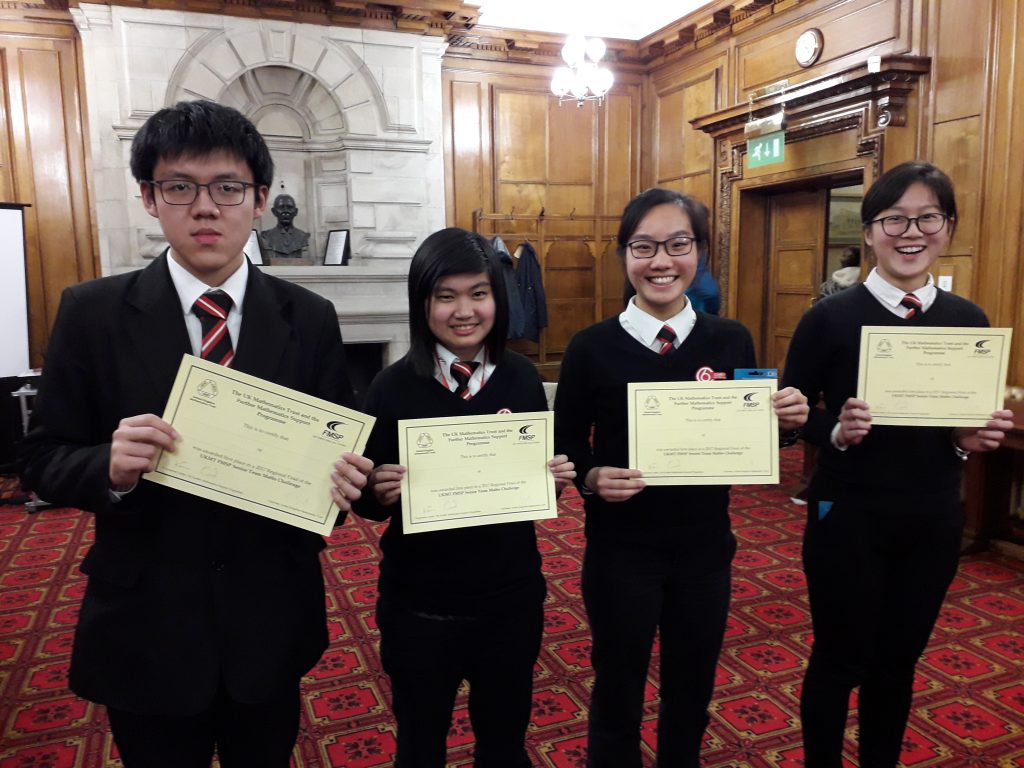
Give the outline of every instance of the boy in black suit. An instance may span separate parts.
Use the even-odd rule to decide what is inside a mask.
[[[207,768],[216,749],[222,766],[286,768],[299,729],[299,678],[316,663],[327,644],[324,586],[318,555],[325,543],[318,535],[151,483],[139,482],[161,449],[173,450],[178,433],[155,413],[162,412],[183,353],[202,354],[205,347],[218,346],[217,362],[336,403],[352,405],[336,311],[328,300],[251,267],[242,251],[256,219],[264,212],[274,167],[265,143],[250,121],[232,108],[197,100],[162,109],[147,120],[133,141],[130,164],[147,212],[158,219],[170,248],[144,270],[75,285],[64,292],[47,353],[32,427],[20,450],[25,484],[53,503],[78,507],[95,515],[96,540],[80,567],[90,577],[77,625],[70,672],[70,688],[84,698],[106,705],[114,738],[126,768]],[[345,517],[372,467],[368,460],[347,452],[334,464],[332,496]],[[227,328],[210,333],[194,304],[221,304]]]

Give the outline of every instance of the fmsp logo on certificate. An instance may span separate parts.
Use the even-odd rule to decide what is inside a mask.
[[[891,341],[887,338],[883,337],[878,342],[875,349],[875,358],[888,358],[892,357],[893,351]]]
[[[758,391],[751,391],[743,395],[743,407],[756,409],[761,407],[762,403],[757,400]]]
[[[984,356],[991,355],[993,351],[986,346],[993,340],[989,339],[981,339],[975,342],[973,352],[974,356]]]
[[[346,424],[344,421],[332,420],[327,422],[319,437],[329,441],[341,441],[345,439],[345,434],[343,429]]]
[[[519,438],[518,438],[520,442],[528,442],[532,441],[536,439],[536,435],[528,433],[529,431],[534,425],[530,424],[526,424],[519,429]]]

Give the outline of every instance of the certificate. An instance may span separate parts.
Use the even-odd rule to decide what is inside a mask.
[[[338,510],[330,495],[332,463],[346,450],[362,454],[375,418],[190,355],[184,355],[163,416],[182,436],[174,453],[161,451],[155,470],[144,479],[327,536],[334,526]]]
[[[857,397],[869,403],[872,424],[908,426],[982,426],[990,420],[992,412],[1003,408],[1012,328],[918,327],[863,326],[861,333],[860,356]]]
[[[406,534],[509,522],[554,518],[557,514],[554,478],[547,464],[553,454],[553,413],[548,411],[445,418],[402,420],[398,422],[400,463],[408,468],[401,485],[402,526]]]
[[[771,398],[777,387],[776,379],[630,383],[628,387],[629,466],[643,471],[643,480],[649,485],[775,484],[779,481],[778,425]]]

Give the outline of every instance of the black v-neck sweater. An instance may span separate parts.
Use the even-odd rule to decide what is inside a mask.
[[[791,341],[782,385],[800,388],[812,407],[803,438],[822,448],[813,486],[822,499],[855,498],[881,494],[891,499],[907,496],[906,510],[924,509],[928,506],[912,503],[926,494],[959,494],[962,465],[951,444],[951,428],[873,426],[861,444],[840,452],[832,446],[830,437],[844,402],[856,396],[861,330],[862,326],[986,327],[990,324],[979,306],[941,289],[929,310],[908,320],[893,315],[863,284],[823,299],[808,310],[800,321]],[[825,409],[813,407],[822,393]]]
[[[755,367],[754,345],[747,329],[736,321],[698,312],[695,327],[678,348],[663,356],[644,346],[623,329],[617,315],[578,332],[568,346],[562,362],[555,407],[555,451],[567,454],[576,466],[578,480],[581,484],[590,469],[597,466],[628,467],[628,421],[627,386],[630,382],[691,381],[704,365],[733,379],[735,369]],[[727,511],[729,486],[650,486],[626,502],[608,503],[595,494],[585,496],[587,538],[650,543],[660,538],[686,556],[706,561],[710,568],[728,561],[733,547]]]
[[[533,522],[509,523],[404,535],[400,502],[383,508],[368,491],[354,508],[362,517],[391,521],[381,540],[381,593],[411,609],[432,614],[472,616],[514,599],[529,599],[545,589]],[[399,462],[397,422],[402,419],[449,417],[494,414],[504,409],[516,413],[547,410],[546,396],[533,363],[517,353],[508,351],[480,391],[469,401],[462,400],[433,378],[415,373],[408,355],[381,372],[373,381],[367,395],[366,411],[377,418],[365,452],[375,465]]]

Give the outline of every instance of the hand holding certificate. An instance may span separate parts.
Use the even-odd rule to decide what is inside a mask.
[[[557,516],[555,482],[547,463],[553,453],[553,415],[550,411],[476,416],[402,420],[398,422],[400,463],[408,469],[402,479],[401,494],[403,529],[406,534],[508,522],[553,518]]]
[[[872,424],[907,426],[985,426],[992,414],[1003,406],[1012,328],[998,328],[864,326],[861,332],[860,358],[857,397],[870,405]]]
[[[183,359],[163,416],[182,436],[174,453],[162,452],[155,471],[144,476],[148,480],[324,535],[331,533],[338,509],[331,499],[333,462],[344,452],[362,453],[375,418],[186,354]]]
[[[761,380],[740,380],[633,383],[628,384],[629,449],[630,468],[641,469],[646,485],[777,484],[779,475],[778,421],[771,402],[777,384],[775,379]]]

